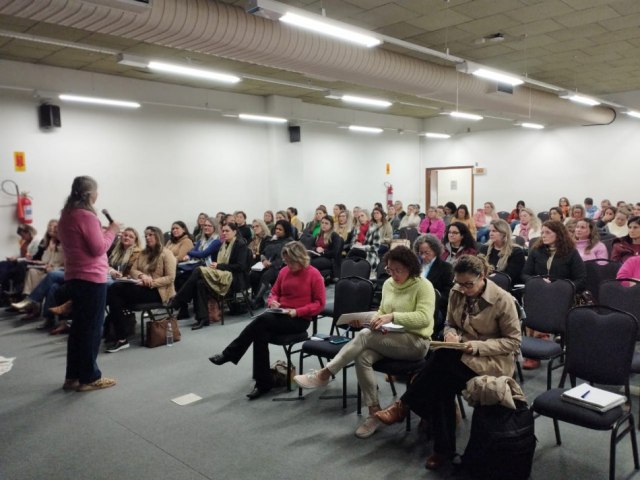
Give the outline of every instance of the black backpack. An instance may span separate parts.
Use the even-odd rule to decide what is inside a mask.
[[[462,459],[462,466],[471,476],[482,479],[501,480],[526,480],[530,476],[536,444],[533,415],[525,402],[516,401],[516,411],[499,405],[485,406],[480,405],[474,409],[469,440]]]

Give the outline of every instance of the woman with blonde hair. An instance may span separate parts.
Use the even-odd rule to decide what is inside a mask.
[[[279,309],[278,313],[266,311],[251,321],[236,338],[220,353],[214,355],[208,359],[217,366],[230,362],[237,364],[249,348],[253,344],[253,377],[256,381],[255,388],[246,396],[250,400],[254,400],[271,390],[274,386],[270,368],[268,344],[271,334],[294,333],[306,332],[311,322],[311,318],[321,312],[325,304],[325,290],[324,281],[319,271],[312,266],[306,249],[301,242],[295,241],[286,244],[282,250],[282,256],[287,265],[281,269],[267,301],[269,308]]]
[[[474,215],[474,223],[477,230],[476,237],[477,241],[482,243],[486,242],[488,235],[488,227],[491,221],[499,218],[495,209],[495,206],[493,202],[485,202],[482,209],[478,209]]]
[[[531,240],[540,237],[540,220],[531,209],[525,207],[520,210],[520,223],[513,229],[513,235],[522,237],[525,241],[525,245],[528,246]]]
[[[491,222],[489,226],[489,240],[486,245],[480,246],[480,253],[484,255],[489,263],[497,271],[506,273],[511,279],[512,285],[520,282],[521,273],[525,263],[525,257],[524,250],[513,242],[510,226],[505,220],[499,219]]]

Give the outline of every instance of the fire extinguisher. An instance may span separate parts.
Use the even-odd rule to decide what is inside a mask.
[[[26,192],[22,192],[18,197],[17,208],[17,212],[18,222],[26,224],[31,224],[33,221],[32,202]]]
[[[391,183],[387,182],[384,183],[384,184],[386,188],[386,199],[387,207],[392,206],[393,204],[393,187]]]

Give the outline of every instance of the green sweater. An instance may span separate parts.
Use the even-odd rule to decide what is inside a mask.
[[[391,278],[385,281],[382,292],[382,301],[378,311],[379,315],[393,313],[393,323],[404,326],[406,331],[424,338],[430,338],[433,332],[434,325],[435,293],[433,286],[428,280],[422,277],[408,278],[403,284],[398,284]]]

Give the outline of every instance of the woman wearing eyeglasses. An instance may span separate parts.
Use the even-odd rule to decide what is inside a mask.
[[[435,294],[432,284],[422,277],[420,267],[413,252],[408,247],[400,246],[384,254],[383,261],[390,276],[384,283],[380,307],[370,321],[368,328],[364,328],[321,370],[295,376],[294,379],[300,387],[309,389],[326,386],[332,376],[337,375],[340,370],[355,361],[357,379],[370,415],[356,430],[355,435],[360,438],[367,438],[374,434],[380,423],[373,415],[380,410],[376,379],[372,364],[384,358],[415,361],[424,358],[428,350],[434,323]],[[385,325],[391,323],[404,327],[404,331],[385,334]],[[353,322],[352,327],[363,327],[359,322]]]
[[[520,346],[521,340],[520,324],[513,297],[494,283],[486,280],[491,268],[485,259],[465,254],[454,265],[455,284],[451,291],[443,341],[463,345],[461,349],[440,348],[434,351],[424,368],[409,386],[406,393],[397,401],[386,409],[376,413],[375,417],[387,425],[403,420],[410,409],[430,424],[433,434],[433,453],[428,457],[425,465],[427,469],[436,470],[452,459],[456,453],[455,426],[455,395],[464,389],[468,380],[479,375],[512,376],[515,368],[514,357]]]
[[[475,255],[477,252],[475,239],[466,224],[456,221],[448,225],[443,242],[444,247],[441,258],[448,263],[454,264],[462,255]]]

